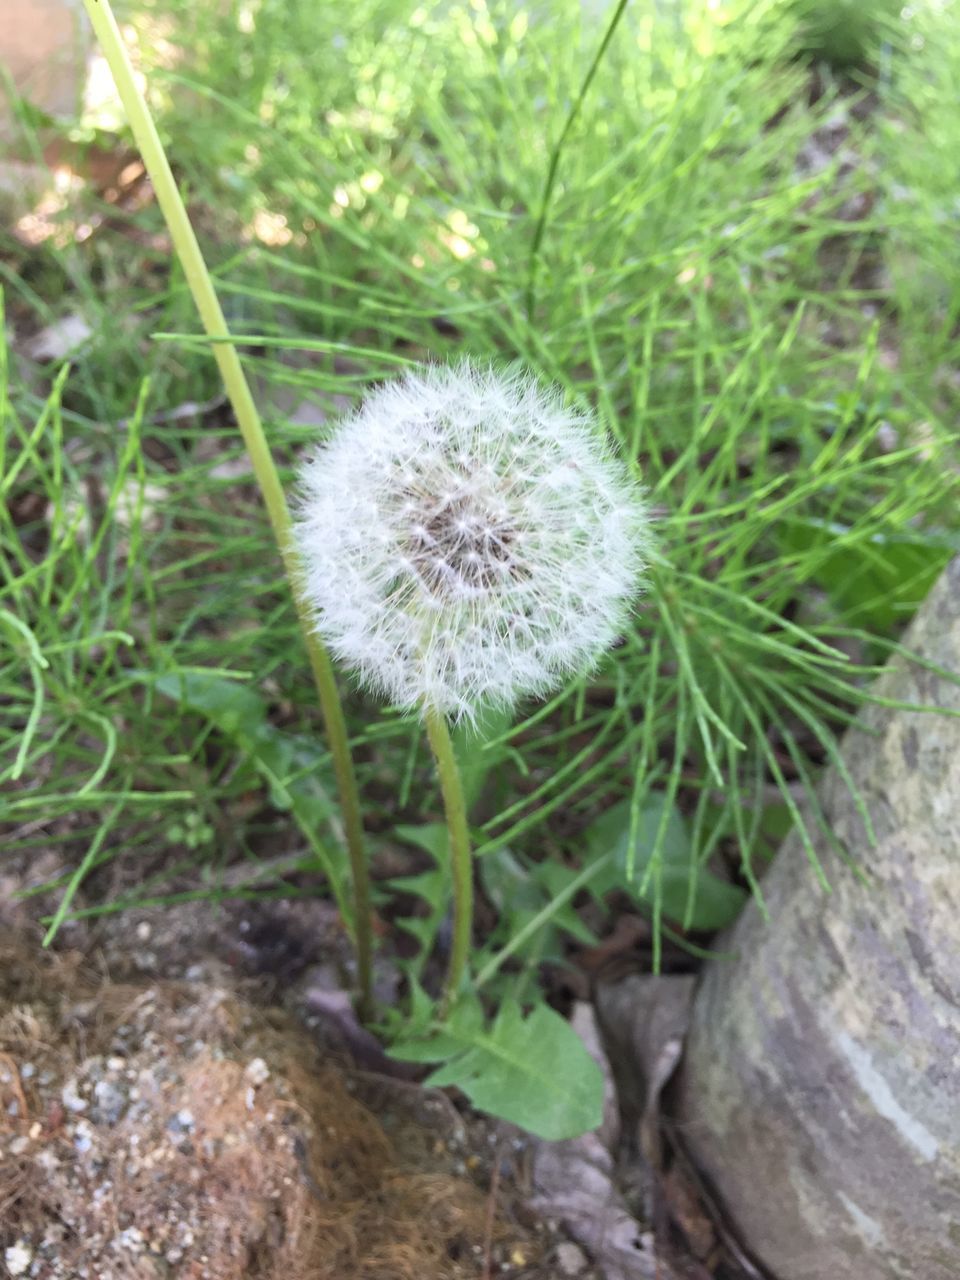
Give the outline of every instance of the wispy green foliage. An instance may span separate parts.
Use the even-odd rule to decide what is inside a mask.
[[[957,325],[960,309],[957,286],[958,268],[949,229],[957,223],[960,182],[960,126],[949,106],[960,93],[960,31],[954,6],[938,2],[918,5],[911,16],[909,49],[900,49],[889,66],[873,155],[885,178],[876,215],[885,228],[885,264],[899,340],[899,373],[912,394],[912,417],[918,443],[930,432],[936,437],[939,422],[956,422],[960,404],[960,384],[955,373],[960,352]]]
[[[535,255],[548,164],[611,14],[565,0],[545,16],[512,3],[463,5],[362,0],[348,7],[261,0],[225,8],[162,0],[127,5],[163,131],[211,260],[284,473],[329,417],[409,361],[460,356],[524,361],[600,412],[657,508],[657,560],[634,624],[597,676],[462,744],[482,890],[501,916],[502,932],[479,942],[475,974],[486,992],[562,954],[578,891],[626,890],[659,925],[707,929],[725,919],[739,892],[714,878],[734,872],[751,888],[785,827],[820,822],[813,788],[823,764],[843,765],[836,742],[941,565],[958,548],[957,266],[954,229],[960,146],[950,104],[960,83],[960,36],[935,5],[891,31],[887,61],[859,96],[822,80],[815,103],[797,51],[796,8],[779,4],[628,5],[564,142]],[[210,360],[151,204],[127,212],[80,195],[62,214],[66,233],[0,265],[16,329],[80,311],[91,328],[69,374],[20,362],[3,370],[0,655],[7,848],[61,851],[59,917],[188,895],[303,891],[303,870],[319,866],[297,825],[295,745],[317,731],[314,701],[281,571],[230,420],[217,404]],[[416,728],[354,696],[348,709],[370,827],[382,841],[427,839],[440,810]],[[425,867],[417,882],[379,888],[417,898],[415,980],[443,929],[443,872]],[[194,694],[223,682],[257,700],[250,722],[240,727]],[[72,242],[71,224],[108,214],[120,228]],[[287,832],[283,866],[264,855],[263,831]],[[222,876],[239,862],[251,870],[240,886]]]

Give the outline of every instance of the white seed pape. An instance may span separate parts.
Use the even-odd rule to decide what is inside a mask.
[[[462,363],[453,367],[427,367],[375,390],[354,415],[344,419],[302,472],[296,539],[304,570],[304,588],[318,632],[333,653],[367,685],[403,708],[432,707],[455,718],[472,717],[481,704],[512,705],[521,695],[545,695],[569,675],[589,669],[618,636],[640,587],[648,524],[639,490],[603,440],[595,422],[528,375]]]

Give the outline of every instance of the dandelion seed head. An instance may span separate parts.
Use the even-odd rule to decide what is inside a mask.
[[[303,470],[296,536],[304,571],[304,589],[322,639],[363,682],[402,707],[432,707],[456,718],[473,716],[481,704],[511,705],[521,696],[548,693],[567,677],[591,668],[618,635],[640,588],[648,537],[648,520],[641,495],[589,416],[564,405],[558,392],[521,373],[507,373],[466,363],[421,369],[374,391],[355,414],[343,420]]]

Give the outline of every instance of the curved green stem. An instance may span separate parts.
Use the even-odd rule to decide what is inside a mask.
[[[454,907],[453,934],[447,975],[442,1004],[444,1012],[448,1010],[459,994],[466,971],[472,939],[473,913],[473,887],[471,850],[466,808],[460,775],[445,717],[436,710],[428,708],[425,713],[427,734],[435,759],[443,797],[449,837]]]
[[[248,453],[266,507],[293,596],[318,692],[339,791],[353,882],[360,1013],[366,1019],[371,1013],[372,969],[372,929],[368,872],[363,849],[363,834],[358,792],[349,748],[344,717],[330,658],[310,626],[309,614],[299,586],[299,568],[293,551],[290,514],[282,487],[245,374],[234,346],[228,340],[213,343],[213,352]],[[185,276],[207,334],[217,339],[230,338],[227,325],[195,234],[147,104],[139,88],[109,0],[84,0],[90,20],[108,63]]]
[[[539,254],[547,224],[547,218],[561,155],[568,136],[578,116],[589,88],[624,13],[628,0],[618,0],[618,4],[606,29],[593,60],[586,74],[577,97],[572,105],[558,139],[551,152],[540,210],[531,245],[527,267],[526,312],[528,321],[532,320],[535,301],[536,279]]]

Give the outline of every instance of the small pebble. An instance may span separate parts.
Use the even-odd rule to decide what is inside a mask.
[[[885,452],[891,452],[898,447],[900,440],[899,434],[889,421],[882,421],[879,425],[876,431],[876,437],[879,447]]]
[[[78,1153],[85,1154],[92,1149],[93,1142],[93,1132],[89,1123],[84,1120],[80,1120],[74,1127],[74,1146]]]
[[[18,1277],[26,1274],[33,1259],[33,1251],[24,1241],[20,1240],[5,1250],[4,1259],[8,1273],[12,1277]]]
[[[266,1081],[270,1075],[270,1070],[263,1058],[257,1057],[249,1062],[245,1070],[245,1077],[254,1087],[258,1087]]]
[[[564,1242],[557,1246],[555,1253],[555,1261],[559,1274],[565,1276],[577,1276],[588,1266],[588,1260],[582,1249],[573,1242]]]
[[[144,1237],[142,1231],[135,1227],[128,1227],[116,1236],[116,1243],[123,1248],[134,1250],[139,1250],[142,1246],[144,1242]]]
[[[88,1108],[88,1101],[79,1096],[76,1079],[70,1079],[63,1087],[61,1091],[61,1099],[65,1107],[76,1114],[84,1111]]]
[[[167,1122],[167,1129],[172,1132],[177,1133],[192,1133],[194,1125],[194,1117],[192,1112],[187,1108],[182,1108]]]
[[[99,1122],[111,1126],[117,1123],[125,1111],[127,1104],[127,1096],[123,1089],[112,1082],[107,1080],[99,1080],[94,1087],[94,1092],[96,1103],[93,1113],[95,1119]]]

